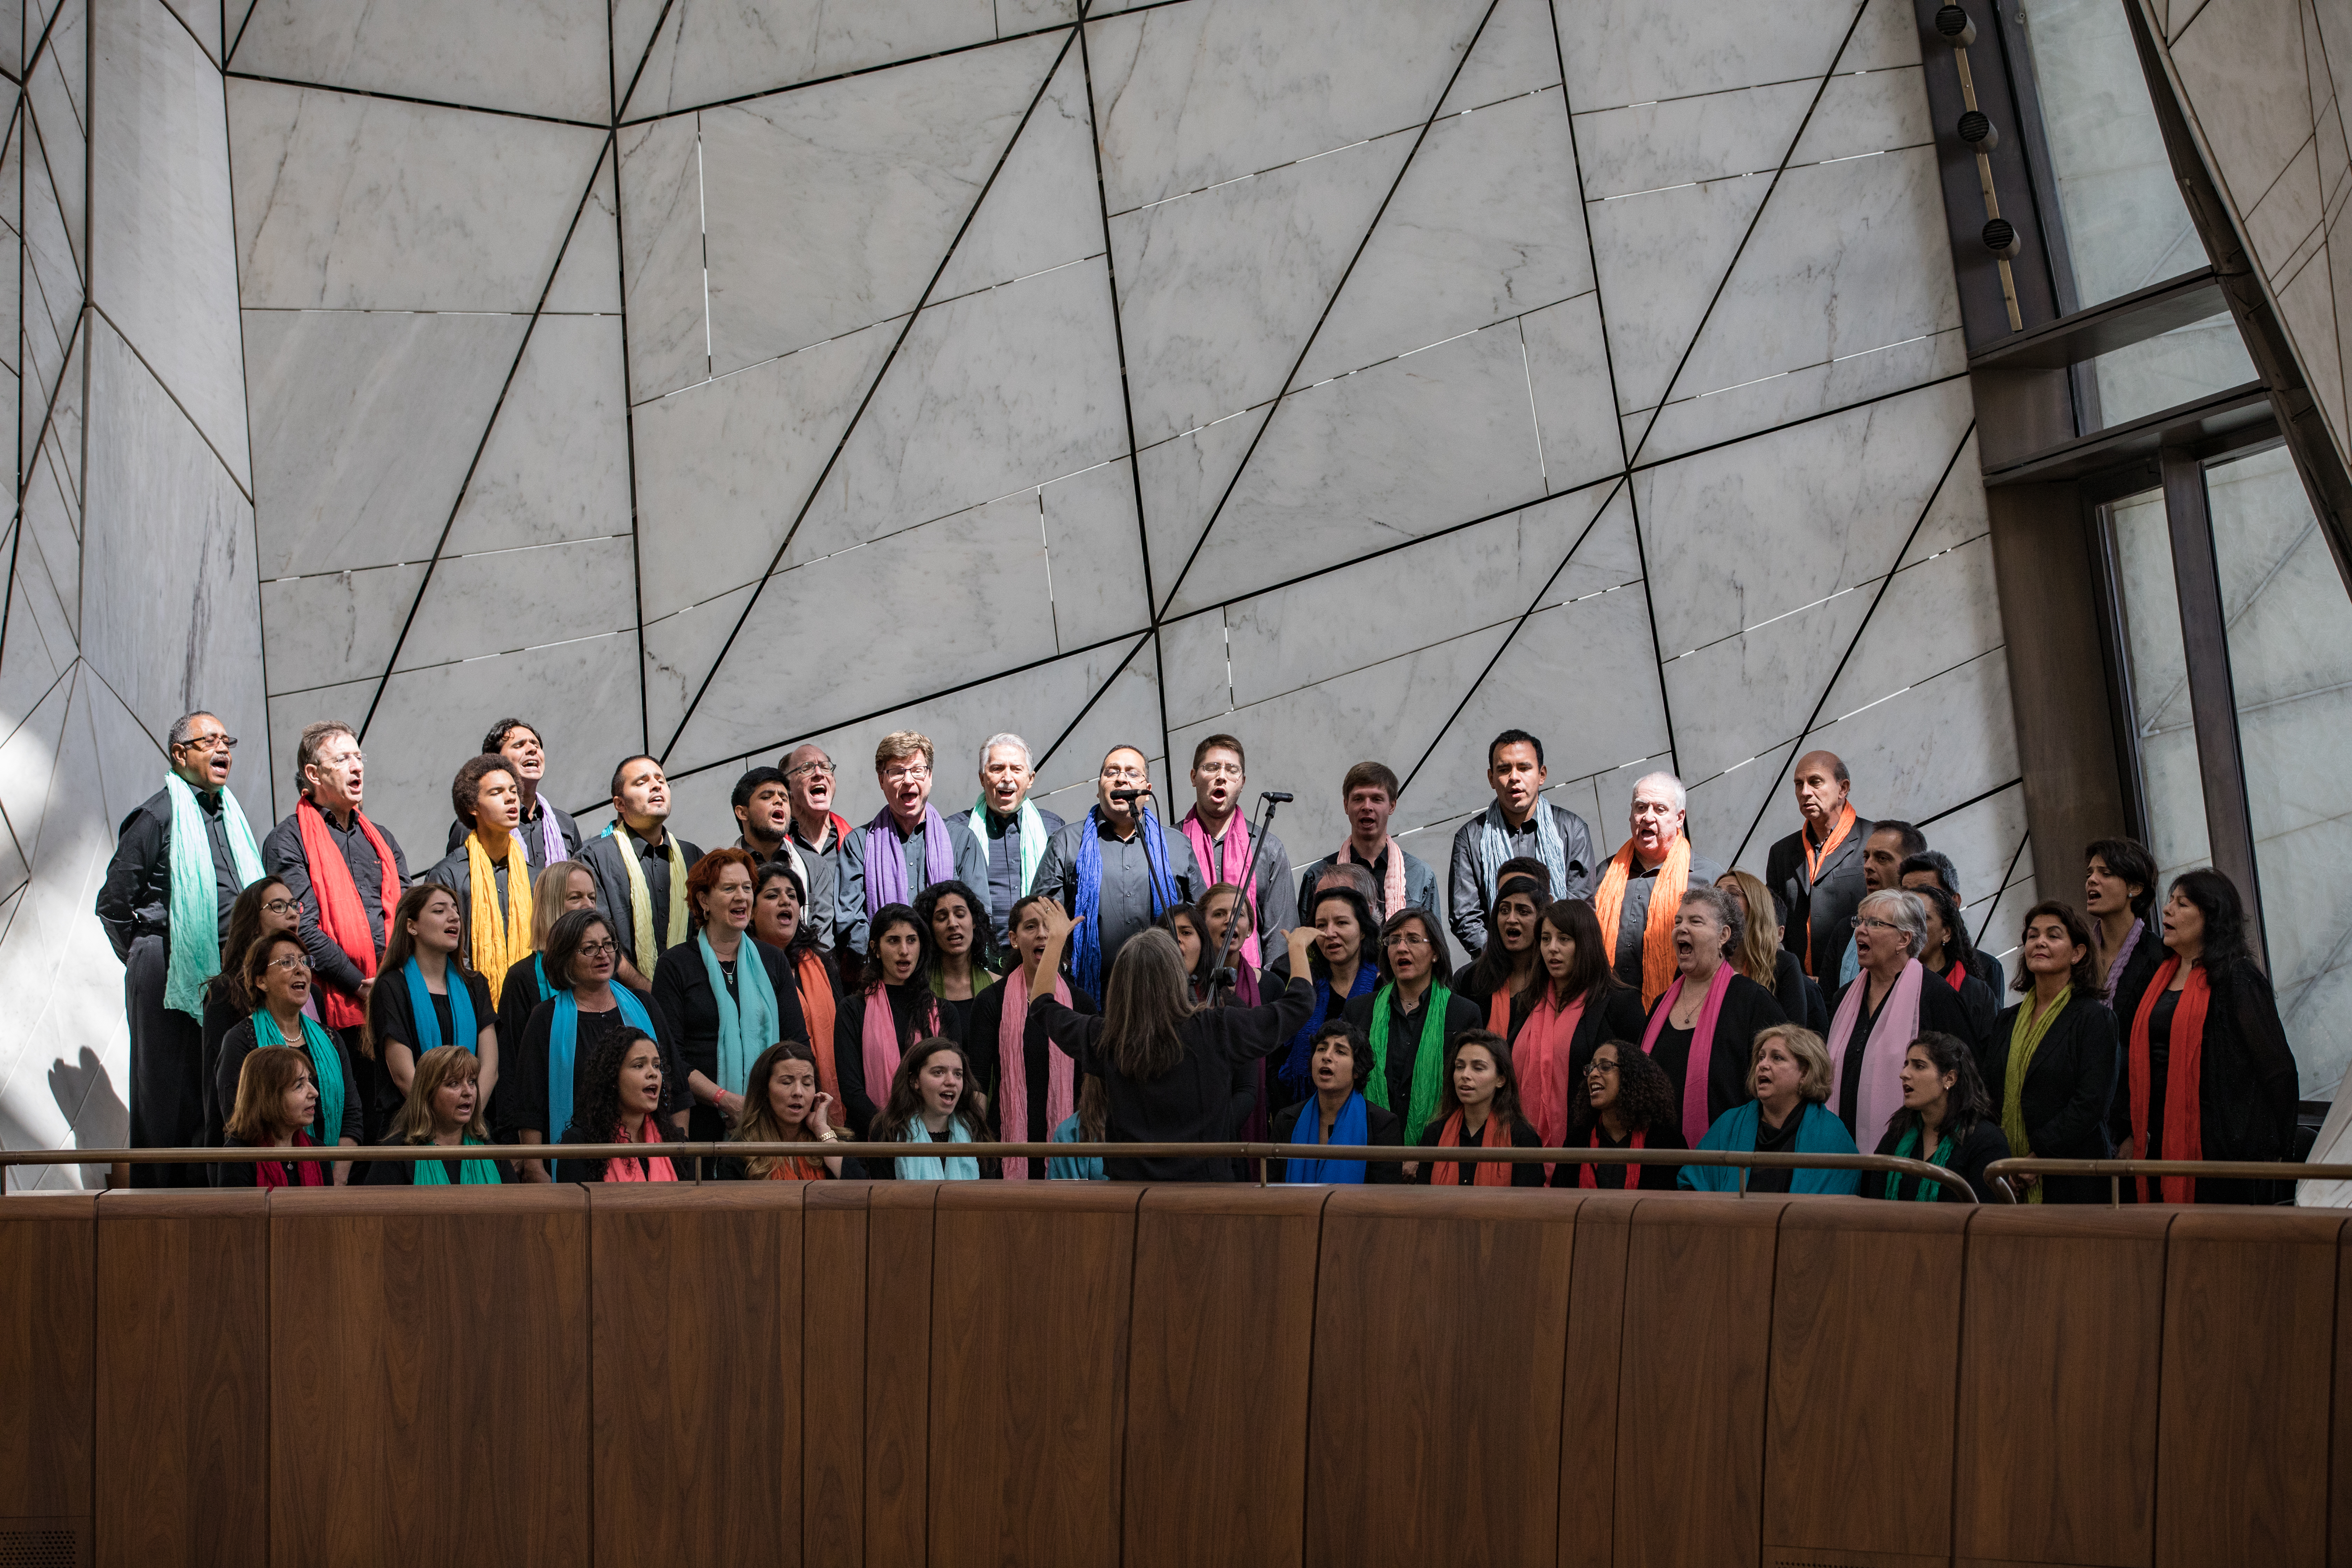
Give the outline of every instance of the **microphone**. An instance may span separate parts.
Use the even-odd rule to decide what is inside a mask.
[[[1268,791],[1261,794],[1261,800],[1281,804],[1290,804],[1296,798],[1291,793]]]
[[[1126,804],[1131,804],[1138,799],[1150,795],[1152,791],[1148,787],[1116,789],[1110,792],[1110,799]]]

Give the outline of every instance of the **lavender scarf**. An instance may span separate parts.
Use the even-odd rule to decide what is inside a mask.
[[[892,812],[887,805],[866,827],[865,901],[868,919],[888,905],[911,903],[912,893],[920,889],[908,888],[903,847]],[[956,871],[946,824],[938,810],[926,803],[923,823],[924,854],[924,886],[953,879]]]

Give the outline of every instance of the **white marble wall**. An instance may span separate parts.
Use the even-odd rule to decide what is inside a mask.
[[[1180,0],[1147,6],[1068,1],[425,0],[392,11],[350,0],[235,0],[216,17],[155,0],[64,0],[99,8],[100,77],[139,89],[98,117],[98,179],[121,183],[91,275],[104,315],[73,336],[89,237],[75,177],[25,209],[26,554],[16,601],[106,555],[104,593],[57,592],[29,610],[77,675],[53,713],[12,623],[0,690],[47,754],[153,727],[179,689],[184,617],[110,616],[195,571],[252,588],[205,625],[204,660],[259,637],[233,678],[253,794],[283,778],[302,722],[367,716],[372,807],[426,863],[442,837],[447,778],[484,723],[512,710],[544,727],[558,797],[591,814],[613,761],[641,747],[667,757],[689,837],[721,843],[735,773],[817,738],[844,763],[844,811],[876,808],[863,762],[882,730],[913,724],[941,742],[941,802],[968,801],[971,748],[1002,727],[1032,739],[1053,805],[1075,815],[1109,744],[1141,744],[1173,804],[1200,735],[1240,733],[1257,784],[1297,794],[1280,828],[1302,861],[1339,841],[1339,775],[1370,756],[1412,779],[1395,826],[1429,860],[1483,799],[1482,745],[1507,725],[1546,736],[1553,791],[1614,847],[1638,772],[1678,766],[1707,850],[1750,866],[1794,823],[1787,763],[1809,743],[1846,753],[1865,810],[1929,820],[1996,926],[2032,889],[1983,512],[1914,20],[1904,0],[1795,0],[1766,26],[1701,0]],[[96,510],[168,505],[186,526],[110,534]],[[73,76],[34,73],[26,124],[60,116]],[[99,474],[100,418],[152,434]],[[58,1050],[17,1049],[10,1113]],[[85,379],[93,416],[87,536],[77,441]],[[94,933],[79,885],[57,895],[57,926]],[[97,963],[76,995],[111,1026]],[[47,446],[45,392],[73,384]],[[78,853],[103,858],[102,813]]]

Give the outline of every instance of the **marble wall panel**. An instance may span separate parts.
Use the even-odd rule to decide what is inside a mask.
[[[1959,873],[1959,887],[1964,902],[1984,915],[1990,915],[1990,902],[2009,881],[2034,874],[2033,855],[2018,856],[2019,847],[2026,840],[2027,826],[2023,787],[2021,782],[1920,824],[1933,848],[1951,858]],[[2053,846],[2050,858],[2053,896],[2064,896],[2078,910],[2084,906],[2080,853],[2083,846]],[[1795,830],[1799,818],[1791,792],[1783,786],[1790,802],[1773,814],[1782,834]],[[2019,932],[2015,927],[2000,933],[2003,948],[2016,942]],[[1869,809],[1857,782],[1857,811]],[[2056,868],[2067,868],[2068,880],[2060,880]]]
[[[45,414],[59,392],[80,328],[86,291],[45,158],[28,155],[23,163],[23,307],[19,319],[20,359],[26,391],[18,424],[25,450],[37,444]],[[37,136],[29,143],[36,153],[39,145]]]
[[[1574,37],[1579,47],[1566,51],[1570,102],[1582,109],[1685,98],[1822,75],[1831,70],[1867,70],[1919,62],[1916,20],[1898,0],[1802,0],[1779,10],[1770,27],[1758,27],[1738,12],[1676,5],[1614,7],[1584,14],[1554,0],[1564,37]]]
[[[1656,406],[1666,396],[1679,365],[1704,321],[1708,302],[1719,288],[1766,199],[1770,181],[1764,175],[1707,181],[1587,203],[1598,280],[1607,310],[1610,354],[1619,410],[1626,414]]]
[[[53,801],[52,782],[69,711],[77,671],[67,668],[40,690],[25,708],[12,711],[9,733],[0,739],[0,816],[6,826],[9,875],[0,884],[0,891],[15,892],[21,886],[39,847],[41,829]]]
[[[1895,573],[1836,681],[1828,688],[1825,715],[1837,715],[1904,688],[1925,683],[1942,671],[1981,657],[2003,643],[1990,537],[1958,547]]]
[[[1879,585],[1876,581],[1854,585],[1821,604],[1777,616],[1695,649],[1667,651],[1661,673],[1677,728],[1679,759],[1690,780],[1708,778],[1798,737],[1812,719],[1831,679],[1867,616]]]
[[[1875,812],[1916,822],[2012,782],[2021,775],[2008,694],[2005,651],[1998,649],[1866,709],[1825,722],[1805,736],[1805,748],[1832,750],[1843,758],[1855,777],[1874,780],[1868,799]]]
[[[54,188],[71,255],[78,269],[87,277],[88,172],[85,158],[89,105],[88,101],[89,0],[69,0],[58,8],[23,84],[24,98],[31,110],[33,132],[30,148]]]
[[[1042,487],[1040,498],[1057,646],[1066,652],[1147,626],[1152,612],[1146,595],[1141,532],[1136,511],[1134,475],[1130,459],[1119,458]]]
[[[1271,9],[1246,0],[1192,1],[1111,17],[1087,27],[1108,211],[1118,213],[1358,142],[1428,120],[1489,8],[1489,0],[1311,0]]]
[[[1575,189],[1575,162],[1565,116],[1556,95],[1535,94],[1440,120],[1430,128],[1329,310],[1291,385],[1302,386],[1590,291],[1592,263]]]
[[[2241,213],[2252,214],[2298,151],[2312,139],[2314,120],[2298,0],[2211,0],[2172,38],[2169,53],[2211,153],[2225,192]],[[2263,255],[2261,259],[2275,266],[2279,258]]]
[[[100,188],[141,192],[142,199],[99,204],[92,238],[91,297],[170,393],[243,489],[251,489],[242,351],[238,330],[236,235],[231,219],[227,131],[219,73],[198,43],[173,16],[144,0],[94,0],[95,70],[105,89],[92,96],[91,161]]]
[[[643,652],[646,727],[650,751],[666,753],[688,708],[711,675],[752,597],[753,586],[749,584],[656,618],[647,612],[640,626]],[[782,700],[822,684],[818,671],[829,668],[835,656],[816,628],[797,628],[766,646],[744,648],[746,661],[772,663],[778,670],[767,684]]]
[[[1442,103],[1439,113],[1449,115],[1466,110],[1475,110],[1561,83],[1561,44],[1552,21],[1549,0],[1497,0]]]
[[[625,535],[631,531],[632,516],[621,320],[616,316],[540,316],[533,325],[451,522],[446,550],[460,553]],[[625,586],[634,574],[625,560],[619,564]]]
[[[2313,396],[2331,420],[2344,419],[2346,384],[2335,299],[2330,287],[2332,269],[2325,259],[2313,259],[2274,289],[2280,318],[2306,375]]]
[[[1792,804],[1782,809],[1788,791],[1787,775],[1801,748],[1792,741],[1709,776],[1686,766],[1686,833],[1715,859],[1762,877],[1771,842],[1792,829],[1780,825],[1782,817],[1796,819]],[[1626,823],[1612,822],[1612,837],[1622,839],[1629,830],[1630,813]],[[1685,721],[1677,715],[1678,733]]]
[[[1165,603],[1170,585],[1177,581],[1238,476],[1244,460],[1264,428],[1264,413],[1245,410],[1171,440],[1141,446],[1137,455],[1148,555],[1154,592]]]
[[[1273,413],[1265,437],[1187,574],[1171,590],[1174,610],[1187,611],[1344,562],[1371,550],[1541,498],[1544,479],[1518,332],[1507,327],[1468,334],[1287,397]]]
[[[848,8],[809,0],[674,0],[654,37],[624,118],[644,119],[899,61],[910,61],[997,37],[997,17],[991,0],[872,0]]]
[[[611,59],[611,102],[616,111],[626,106],[632,89],[646,65],[656,28],[671,5],[671,0],[608,0]]]
[[[579,213],[542,304],[543,312],[619,314],[623,309],[620,279],[617,197],[614,149],[606,149],[586,200]]]
[[[1170,725],[1181,727],[1237,706],[1232,685],[1227,619],[1229,605],[1164,623],[1158,632],[1163,676],[1162,705]]]
[[[26,575],[46,616],[66,633],[63,647],[70,649],[79,637],[81,617],[83,489],[80,458],[83,450],[83,347],[78,342],[30,459],[20,503],[23,551],[34,558]]]
[[[708,264],[711,369],[720,374],[905,312],[919,304],[1068,40],[1066,36],[1028,38],[711,110],[699,115],[704,250]]]
[[[226,85],[240,287],[247,308],[499,311],[531,310],[541,299],[599,159],[607,132],[570,125],[233,78]]]
[[[24,0],[6,0],[0,6],[0,67],[12,78],[21,78],[24,48]]]
[[[261,575],[269,578],[425,559],[441,535],[530,321],[520,315],[385,312],[248,310],[244,319]]]
[[[1518,322],[1534,409],[1544,482],[1554,494],[1595,482],[1622,468],[1628,456],[1615,419],[1609,349],[1598,290],[1527,314]]]
[[[944,300],[1102,253],[1107,246],[1097,192],[1083,59],[1073,47],[1064,53],[1051,80],[992,182],[986,196],[959,239],[933,291],[933,300]]]
[[[1828,413],[1864,407],[1880,399],[1966,374],[1967,352],[1962,332],[1957,326],[1827,363],[1774,374],[1713,392],[1679,392],[1664,405],[1628,416],[1622,422],[1624,442],[1641,466],[1662,462]]]
[[[2000,960],[2012,978],[2022,970],[2021,936],[2026,913],[2044,897],[2032,870],[2031,843],[2018,863],[2017,878],[1995,896],[1975,903],[1964,911],[1976,944]],[[2071,886],[2050,894],[2076,901]],[[2004,1008],[2015,1001],[2014,993],[1998,999]]]
[[[1819,78],[1800,78],[1746,88],[1622,105],[1572,99],[1582,195],[1588,202],[1615,200],[1696,183],[1757,176],[1776,168],[1791,151],[1822,84]]]
[[[422,560],[407,563],[270,579],[260,584],[260,607],[266,651],[273,670],[268,686],[272,697],[381,677],[389,664],[427,574]]]
[[[634,542],[625,536],[499,550],[444,558],[436,564],[394,668],[403,670],[477,659],[634,629],[635,610],[629,571]]]
[[[238,44],[239,70],[289,80],[580,121],[606,122],[611,112],[605,6],[597,0],[415,0],[396,8],[379,7],[368,0],[259,0]]]
[[[629,321],[629,373],[632,402],[648,400],[709,379],[710,339],[703,240],[704,217],[701,149],[697,117],[686,116],[622,128],[616,134],[619,199],[626,215],[620,251],[625,306]]]
[[[1048,26],[1071,24],[1078,19],[1081,0],[995,0],[996,36],[1002,38]]]
[[[221,27],[225,5],[206,4],[205,0],[163,0],[173,14],[205,52],[209,61],[217,68],[221,62],[223,48]]]

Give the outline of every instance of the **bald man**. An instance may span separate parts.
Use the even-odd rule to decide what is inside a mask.
[[[1849,802],[1850,776],[1846,766],[1835,753],[1818,750],[1798,759],[1792,783],[1802,822],[1801,829],[1772,844],[1767,858],[1766,883],[1789,909],[1782,940],[1806,971],[1829,990],[1836,985],[1838,959],[1851,937],[1855,912],[1865,891],[1864,852],[1874,824],[1859,817]]]

